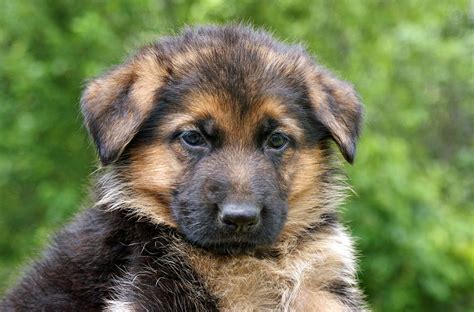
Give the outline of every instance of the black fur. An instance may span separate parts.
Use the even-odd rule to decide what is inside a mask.
[[[16,287],[12,288],[0,304],[0,311],[99,311],[105,307],[106,301],[120,295],[120,299],[140,303],[135,308],[139,311],[195,311],[195,300],[199,301],[206,311],[217,310],[215,300],[208,294],[199,277],[172,248],[173,243],[181,242],[181,236],[173,229],[137,220],[121,211],[105,211],[104,207],[87,210],[55,237],[51,247],[46,251],[43,259],[33,265]],[[119,283],[126,283],[127,278],[134,279],[133,283],[140,284],[140,292],[133,288],[126,289],[123,293],[116,293],[120,288]]]

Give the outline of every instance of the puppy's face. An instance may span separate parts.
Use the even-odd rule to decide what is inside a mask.
[[[184,99],[185,103],[179,113],[168,115],[168,121],[159,130],[162,136],[161,145],[165,144],[181,167],[180,177],[175,179],[170,205],[174,218],[182,231],[192,242],[221,251],[235,251],[273,242],[281,230],[286,219],[288,206],[288,173],[296,148],[303,143],[300,129],[296,117],[292,119],[285,110],[285,106],[274,99],[260,99],[254,103],[244,106],[230,95],[218,97],[214,94],[196,94],[194,90]]]
[[[290,231],[298,232],[315,223],[324,210],[314,202],[322,191],[322,178],[327,170],[327,139],[334,138],[347,160],[352,161],[360,118],[360,106],[351,88],[320,69],[299,49],[280,45],[264,34],[240,27],[222,28],[202,28],[185,32],[182,37],[167,39],[143,50],[127,63],[89,84],[82,99],[82,107],[88,128],[96,142],[103,164],[112,164],[133,201],[132,209],[154,220],[178,227],[187,239],[194,244],[221,253],[237,253],[273,243],[285,227]]]

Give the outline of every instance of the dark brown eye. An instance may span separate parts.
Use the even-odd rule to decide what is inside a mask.
[[[284,135],[280,133],[273,133],[269,138],[267,143],[268,147],[275,149],[283,149],[286,145],[289,139]]]
[[[191,147],[198,147],[206,145],[206,143],[204,139],[200,133],[196,131],[187,131],[182,133],[180,137],[181,137],[182,142]]]

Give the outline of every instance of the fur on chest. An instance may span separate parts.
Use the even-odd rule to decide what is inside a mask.
[[[309,308],[319,311],[344,311],[342,301],[334,291],[336,285],[355,285],[355,271],[350,239],[341,228],[329,233],[318,233],[318,239],[300,242],[296,240],[283,240],[269,253],[234,256],[221,256],[194,249],[187,251],[187,256],[191,265],[202,278],[208,290],[217,300],[219,309],[225,311],[304,311]],[[324,307],[319,306],[324,301]]]

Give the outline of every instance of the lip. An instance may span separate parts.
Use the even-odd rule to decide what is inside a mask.
[[[195,241],[191,241],[192,244],[199,247],[212,252],[219,254],[240,254],[252,251],[260,247],[269,246],[273,241],[264,240],[255,233],[253,235],[249,235],[249,233],[234,233],[230,234],[221,232],[213,237],[205,240]]]

